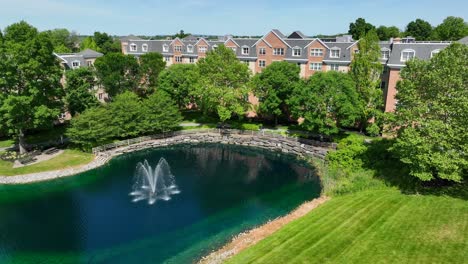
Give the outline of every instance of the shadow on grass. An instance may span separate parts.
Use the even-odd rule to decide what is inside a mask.
[[[393,145],[393,140],[389,139],[378,139],[366,144],[367,149],[359,157],[363,162],[363,169],[373,170],[375,173],[374,177],[376,177],[384,181],[387,185],[397,187],[402,193],[407,194],[433,195],[440,196],[448,196],[465,200],[468,200],[468,186],[465,181],[461,183],[456,183],[451,181],[440,179],[425,182],[409,175],[409,168],[395,156],[389,149]]]

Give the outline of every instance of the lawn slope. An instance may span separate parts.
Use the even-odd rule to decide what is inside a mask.
[[[394,190],[386,191],[369,191],[336,197],[302,218],[290,223],[272,235],[230,259],[227,263],[371,263],[465,263],[468,259],[468,204],[466,200],[442,196],[422,195],[406,195]]]

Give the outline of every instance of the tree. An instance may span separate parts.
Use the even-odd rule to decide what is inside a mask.
[[[375,30],[375,26],[372,25],[372,24],[365,22],[367,21],[363,18],[358,18],[354,23],[350,23],[349,29],[348,33],[352,35],[353,39],[357,40],[366,35],[369,31],[374,30]]]
[[[107,54],[113,52],[121,52],[121,50],[120,41],[116,40],[114,40],[112,36],[108,35],[107,33],[95,32],[94,33],[94,40],[98,48],[98,51],[102,52],[103,54]]]
[[[456,43],[442,51],[429,61],[410,60],[401,72],[401,80],[397,85],[397,93],[396,98],[398,102],[395,112],[395,121],[392,127],[398,131],[397,139],[392,149],[399,157],[401,161],[409,166],[410,175],[425,181],[436,179],[443,179],[460,182],[468,173],[468,135],[465,128],[468,123],[468,46]]]
[[[379,26],[376,31],[377,34],[379,38],[379,40],[388,40],[391,38],[395,38],[400,36],[400,31],[397,27],[393,26],[388,27],[384,26]]]
[[[0,126],[11,135],[17,136],[19,143],[20,152],[25,154],[25,135],[29,129],[51,127],[61,111],[61,99],[63,95],[63,90],[60,85],[61,71],[59,64],[53,54],[53,46],[47,33],[38,33],[37,29],[23,21],[8,26],[5,30],[4,44],[0,51],[0,88],[3,98],[0,104]]]
[[[457,17],[449,16],[439,25],[434,29],[434,37],[439,40],[446,41],[454,41],[459,40],[468,35],[468,23],[465,22],[463,18]]]
[[[287,101],[300,79],[299,74],[301,69],[295,64],[287,62],[274,62],[257,75],[252,80],[253,90],[254,94],[260,98],[260,102],[259,107],[260,113],[273,116],[275,122],[275,126],[277,125],[279,116],[284,116],[289,117],[289,113]]]
[[[158,91],[151,95],[143,101],[144,120],[145,133],[157,133],[166,132],[174,130],[179,127],[180,122],[182,122],[182,117],[180,112],[178,108],[168,94],[163,91]]]
[[[83,40],[80,45],[80,49],[82,50],[89,49],[93,50],[98,51],[99,49],[95,41],[94,42],[94,38],[89,36],[84,39]]]
[[[134,91],[137,89],[139,72],[139,66],[135,56],[125,55],[118,53],[110,53],[98,58],[97,58],[94,65],[96,69],[96,74],[100,82],[104,87],[109,96],[112,97],[122,92],[131,90]]]
[[[186,108],[189,104],[194,103],[193,93],[199,89],[200,79],[200,75],[197,66],[194,64],[176,64],[162,71],[159,77],[158,82],[158,88],[166,92],[177,104],[180,110]]]
[[[180,30],[180,32],[175,34],[173,37],[174,38],[178,38],[182,39],[190,35],[190,34],[185,33],[184,30]]]
[[[162,55],[159,53],[154,53],[150,52],[140,56],[140,71],[139,69],[140,74],[141,84],[142,89],[138,89],[138,93],[141,95],[147,95],[153,93],[157,86],[160,73],[165,69],[166,63],[163,59]]]
[[[98,106],[99,102],[96,98],[93,92],[95,84],[95,77],[93,71],[88,68],[79,68],[74,70],[70,70],[66,72],[65,99],[66,105],[68,110],[73,116],[84,111],[89,108]]]
[[[145,127],[143,123],[145,119],[145,113],[142,106],[141,100],[134,92],[127,91],[116,96],[113,101],[108,106],[110,112],[109,114],[113,117],[111,121],[110,127],[112,127],[115,132],[115,136],[118,138],[122,138],[135,137],[145,132]]]
[[[247,86],[250,76],[250,72],[247,66],[239,61],[231,49],[227,48],[222,44],[216,49],[208,52],[206,57],[199,60],[198,65],[201,78],[201,84],[193,94],[196,98],[198,106],[206,113],[216,113],[221,121],[223,122],[229,119],[234,115],[241,117],[244,115],[248,104],[246,98],[248,95],[249,90]]]
[[[416,40],[420,40],[420,41],[424,40],[428,40],[432,37],[431,36],[433,30],[432,25],[428,22],[424,20],[420,19],[416,19],[415,21],[412,21],[407,25],[406,30],[406,35],[414,37]]]
[[[383,104],[382,91],[379,86],[380,84],[380,76],[383,70],[383,67],[380,62],[380,48],[377,35],[374,31],[370,31],[359,41],[359,53],[355,54],[350,66],[350,73],[356,84],[356,88],[360,98],[359,102],[362,110],[360,126],[361,131],[368,127],[369,121],[375,121],[381,112],[381,108]]]
[[[327,135],[332,135],[338,133],[341,126],[348,127],[353,126],[360,117],[361,111],[356,103],[359,99],[355,88],[355,84],[350,75],[340,72],[330,71],[332,72],[316,73],[308,80],[303,81],[300,85],[297,85],[289,101],[292,107],[294,117],[299,118],[303,118],[302,126],[308,130],[315,131]]]
[[[58,53],[68,53],[72,52],[75,46],[75,44],[76,38],[66,29],[56,29],[52,30],[46,31],[54,47],[54,51]]]

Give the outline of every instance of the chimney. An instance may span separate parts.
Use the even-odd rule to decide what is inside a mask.
[[[393,39],[393,43],[401,43],[401,38],[397,37]]]

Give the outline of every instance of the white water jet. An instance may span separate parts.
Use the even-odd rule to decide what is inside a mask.
[[[180,193],[176,184],[174,175],[171,173],[170,166],[164,158],[161,158],[153,171],[147,160],[146,160],[137,164],[132,192],[129,195],[134,197],[132,201],[137,202],[143,200],[148,200],[148,204],[154,204],[158,200],[170,200],[171,196],[172,195]]]

